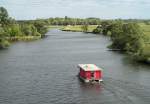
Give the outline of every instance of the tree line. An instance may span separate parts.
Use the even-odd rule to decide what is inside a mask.
[[[25,21],[21,23],[10,17],[9,16],[8,12],[7,11],[4,7],[0,7],[0,48],[4,48],[9,46],[10,42],[10,40],[17,40],[29,37],[30,36],[32,36],[32,40],[33,39],[36,37],[44,37],[44,35],[47,31],[47,27],[45,26],[44,22],[38,21],[34,20],[36,21],[29,22]]]
[[[73,18],[66,16],[63,18],[57,17],[53,18],[43,19],[37,19],[36,21],[39,21],[46,25],[60,25],[64,26],[71,25],[101,25],[102,22],[103,24],[106,20],[107,23],[111,23],[113,21],[120,20],[126,23],[131,23],[129,22],[136,23],[141,23],[141,22],[146,24],[150,24],[150,20],[146,19],[148,20],[142,19],[144,20],[140,19],[115,19],[117,20],[111,19],[113,20],[109,19],[109,20],[97,18],[93,17],[87,18],[82,19],[84,18]],[[35,21],[35,20],[20,20],[17,22],[23,23],[21,22],[26,22],[31,23]]]
[[[30,36],[37,37],[35,36],[44,37],[46,32],[48,31],[47,26],[54,25],[66,26],[69,25],[81,25],[82,30],[83,32],[87,32],[88,30],[88,26],[91,25],[97,25],[97,29],[96,27],[93,31],[93,33],[97,34],[101,34],[106,35],[111,37],[112,43],[112,44],[108,47],[112,49],[124,51],[131,54],[140,60],[150,60],[150,51],[149,45],[150,41],[150,37],[148,37],[144,34],[142,29],[141,28],[138,24],[139,23],[143,23],[147,25],[150,25],[150,20],[127,19],[125,20],[121,19],[111,20],[107,20],[96,18],[87,18],[83,19],[79,18],[71,18],[66,16],[63,18],[56,17],[56,18],[41,19],[33,20],[25,20],[15,21],[17,20],[10,18],[6,9],[2,7],[0,7],[0,48],[3,48],[8,46],[11,39],[18,39],[21,37]]]
[[[108,45],[108,47],[113,50],[118,50],[126,52],[132,55],[134,58],[135,59],[139,61],[150,62],[150,37],[148,35],[144,34],[144,32],[139,25],[138,22],[128,22],[120,20],[117,20],[113,21],[104,21],[100,24],[102,25],[97,26],[97,28],[93,30],[93,33],[106,35],[111,37],[112,43],[109,47]],[[146,25],[148,22],[147,20]]]
[[[80,18],[71,18],[66,16],[63,18],[58,17],[54,18],[42,19],[37,19],[37,21],[41,21],[42,22],[46,25],[60,25],[64,26],[71,25],[86,25],[84,24],[91,25],[99,25],[101,23],[101,19],[97,18],[91,18],[93,17],[89,18],[82,19]],[[21,21],[21,20],[17,22],[32,22],[35,20],[29,20],[25,21],[23,20]]]

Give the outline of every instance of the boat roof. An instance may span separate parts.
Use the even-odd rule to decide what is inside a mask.
[[[94,64],[79,64],[78,67],[83,69],[85,71],[97,71],[102,70],[102,69],[98,67]]]

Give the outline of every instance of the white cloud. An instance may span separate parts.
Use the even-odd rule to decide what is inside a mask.
[[[65,15],[73,17],[91,17],[109,18],[150,18],[150,14],[148,13],[150,9],[150,0],[0,0],[0,5],[1,5],[7,8],[11,16],[12,16],[18,19],[29,19],[45,17],[65,16]]]

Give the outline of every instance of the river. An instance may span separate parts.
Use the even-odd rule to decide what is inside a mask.
[[[0,50],[0,104],[150,104],[150,66],[133,62],[128,55],[117,52],[108,51],[107,46],[111,43],[107,37],[100,35],[88,34],[77,32],[64,32],[56,29],[50,31],[45,35],[48,35],[47,38],[35,41],[29,42],[17,42],[12,44],[8,49]],[[93,63],[98,66],[103,68],[104,78],[103,77],[104,82],[100,85],[97,84],[93,85],[83,83],[78,80],[77,76],[78,70],[77,65],[81,63]]]

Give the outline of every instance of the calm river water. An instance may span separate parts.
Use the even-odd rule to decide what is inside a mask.
[[[141,64],[131,61],[127,55],[116,52],[108,51],[107,46],[111,43],[107,37],[101,36],[99,35],[69,32],[64,32],[57,30],[52,30],[47,33],[48,37],[44,39],[30,42],[19,42],[15,43],[8,49],[0,50],[0,104],[150,104],[150,66],[145,65]],[[79,81],[77,77],[78,69],[76,65],[80,63],[93,63],[98,66],[103,68],[104,76],[104,82],[100,85],[91,85],[85,84]]]

